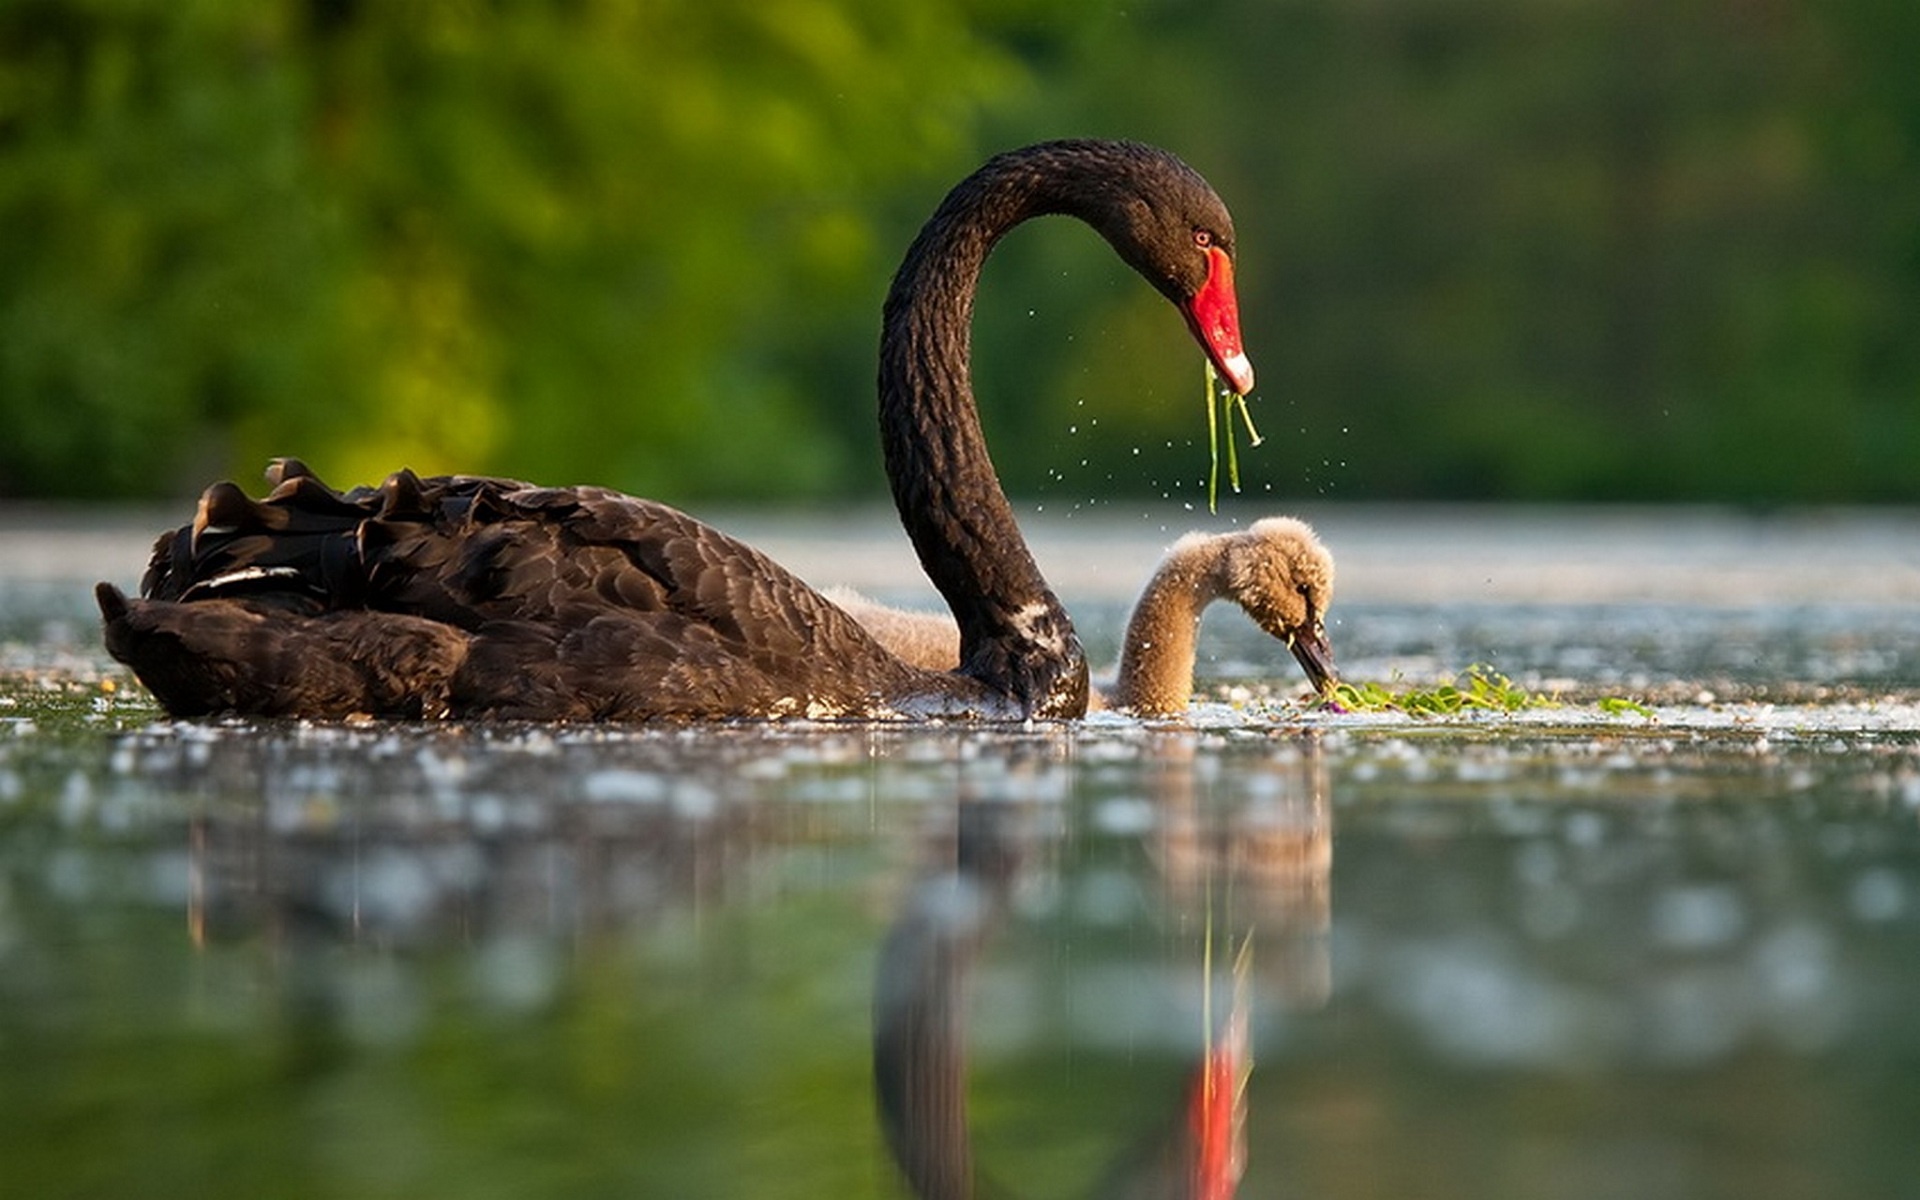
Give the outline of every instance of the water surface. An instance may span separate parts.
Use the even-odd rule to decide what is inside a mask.
[[[621,729],[165,721],[93,646],[84,589],[62,577],[12,578],[0,590],[0,1192],[25,1196],[895,1197],[909,1195],[901,1160],[933,1180],[977,1175],[981,1195],[1191,1195],[1193,1094],[1209,1047],[1246,1021],[1242,1197],[1897,1197],[1917,1194],[1912,1116],[1920,1107],[1920,622],[1900,597],[1440,597],[1365,590],[1342,606],[1334,638],[1350,674],[1422,681],[1483,661],[1566,700],[1561,707],[1442,720],[1308,711],[1289,659],[1236,617],[1206,626],[1208,699],[1183,723],[1103,719],[1037,728],[783,724]],[[1101,588],[1070,598],[1096,657],[1112,653],[1122,604]],[[1654,716],[1605,716],[1596,699],[1640,696]]]

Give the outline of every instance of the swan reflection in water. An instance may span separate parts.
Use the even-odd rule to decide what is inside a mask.
[[[777,772],[770,747],[750,738],[730,750],[705,738],[700,765],[684,763],[676,738],[484,758],[456,771],[458,743],[435,736],[392,761],[400,794],[327,804],[310,789],[323,778],[339,798],[376,794],[363,737],[317,755],[274,742],[276,770],[263,776],[257,747],[215,741],[192,775],[216,781],[186,831],[186,925],[192,944],[260,947],[282,985],[249,1002],[282,1003],[298,1028],[345,1029],[349,1040],[298,1038],[342,1056],[365,1034],[381,1045],[425,1035],[472,1008],[521,1013],[523,1043],[558,1045],[582,1022],[581,980],[624,978],[636,954],[653,959],[638,993],[660,1018],[603,1046],[609,1055],[633,1054],[621,1077],[655,1077],[634,1096],[655,1095],[669,1039],[695,1040],[720,1062],[739,1051],[729,1023],[758,1022],[793,1005],[779,981],[868,969],[857,900],[875,881],[871,857],[830,853],[837,845],[926,858],[931,848],[905,822],[940,821],[939,865],[906,889],[883,940],[870,1029],[881,1133],[908,1182],[923,1198],[987,1194],[976,1174],[967,1100],[971,984],[997,933],[1028,919],[1030,898],[1062,884],[1084,899],[1115,881],[1159,911],[1149,922],[1176,959],[1122,950],[1098,986],[1196,1014],[1210,988],[1211,1012],[1157,1026],[1190,1060],[1167,1085],[1155,1122],[1133,1139],[1079,1191],[1104,1197],[1231,1196],[1243,1170],[1250,1022],[1325,1002],[1331,830],[1326,772],[1313,739],[1223,748],[1205,731],[1143,730],[1120,766],[1104,770],[1051,736],[951,760],[969,797],[954,801],[950,779],[892,805],[795,803],[811,789],[857,783],[883,794],[929,782],[925,755],[958,753],[952,739],[850,733],[805,741],[815,759]],[[849,918],[796,963],[789,905],[768,898],[808,878],[811,901]],[[851,997],[833,988],[814,1049],[855,1069],[866,1036],[854,1025],[836,1035],[831,1021]],[[681,1153],[724,1164],[734,1130],[722,1123]],[[129,764],[162,769],[176,748],[158,738]],[[1100,918],[1076,903],[1063,929],[1094,937]],[[593,766],[556,795],[550,777],[576,757]],[[792,1066],[778,1059],[747,1065],[760,1087]],[[466,1068],[483,1077],[494,1050],[475,1044]],[[1256,1149],[1255,1172],[1281,1163],[1269,1139]],[[1113,1014],[1076,1010],[1076,1037],[1110,1034],[1079,1019]],[[1004,1033],[1004,1010],[984,1006],[978,1016]],[[1098,861],[1117,848],[1134,862],[1115,870]],[[263,781],[258,801],[224,801]],[[433,964],[464,964],[462,985]],[[344,944],[375,951],[343,961]],[[660,1117],[636,1098],[634,1117]],[[876,811],[892,831],[873,838]],[[1072,1137],[1066,1123],[1039,1136]]]
[[[1253,929],[1231,933],[1234,920],[1265,922],[1262,946],[1278,951],[1281,967],[1274,998],[1293,1007],[1316,1007],[1326,999],[1331,831],[1325,771],[1311,746],[1298,765],[1296,786],[1276,788],[1223,821],[1202,812],[1194,765],[1195,734],[1171,731],[1154,737],[1156,819],[1150,843],[1170,904],[1183,927],[1199,923],[1204,941],[1196,966],[1203,1002],[1205,1045],[1157,1125],[1129,1144],[1086,1194],[1128,1200],[1222,1200],[1236,1194],[1246,1163],[1247,1086],[1253,1065],[1250,1035]],[[874,1004],[874,1079],[879,1119],[889,1148],[911,1189],[924,1200],[968,1200],[983,1193],[975,1162],[968,1106],[968,1009],[973,971],[1008,914],[1034,840],[1021,829],[1025,814],[1012,803],[962,798],[957,807],[952,842],[940,850],[946,862],[925,874],[909,892],[885,941],[876,972]]]

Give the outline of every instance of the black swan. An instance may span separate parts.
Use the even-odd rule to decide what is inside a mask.
[[[1197,631],[1204,609],[1216,599],[1232,599],[1267,633],[1286,643],[1316,691],[1323,693],[1337,682],[1323,620],[1332,599],[1334,567],[1330,553],[1308,525],[1292,517],[1260,519],[1245,530],[1219,534],[1189,533],[1172,546],[1144,588],[1129,617],[1120,666],[1112,684],[1089,692],[1090,708],[1114,707],[1153,717],[1184,713],[1192,697]],[[958,631],[946,614],[897,609],[848,590],[830,589],[825,594],[854,617],[894,654],[920,667],[951,670],[959,663]]]
[[[926,572],[949,604],[962,634],[959,670],[929,673],[888,653],[856,621],[759,551],[662,504],[595,487],[551,488],[475,476],[421,478],[403,469],[377,486],[336,493],[291,458],[269,469],[270,495],[256,502],[230,482],[208,488],[191,524],[160,537],[136,600],[103,582],[96,589],[108,646],[173,714],[594,719],[935,715],[1025,719],[1078,717],[1087,708],[1087,665],[1069,619],[1030,556],[987,453],[970,387],[970,321],[978,275],[991,248],[1009,229],[1037,215],[1066,214],[1085,221],[1182,312],[1205,353],[1237,393],[1252,388],[1232,282],[1233,228],[1228,210],[1201,176],[1168,152],[1135,143],[1066,139],[997,155],[947,194],[908,250],[885,302],[879,361],[879,412],[885,462],[899,512]]]

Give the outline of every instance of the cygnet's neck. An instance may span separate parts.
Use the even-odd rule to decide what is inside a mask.
[[[1223,595],[1222,539],[1190,535],[1175,543],[1135,604],[1126,631],[1118,675],[1108,699],[1113,705],[1144,713],[1169,713],[1183,711],[1191,700],[1199,623],[1206,606]]]

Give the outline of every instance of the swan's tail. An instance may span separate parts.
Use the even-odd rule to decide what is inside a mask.
[[[408,719],[435,718],[446,713],[457,673],[469,654],[469,635],[444,624],[399,614],[352,610],[314,615],[289,614],[275,599],[215,598],[189,602],[130,598],[108,582],[95,587],[109,651],[129,667],[173,716],[197,716],[225,712],[343,718],[360,714]]]

